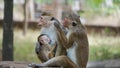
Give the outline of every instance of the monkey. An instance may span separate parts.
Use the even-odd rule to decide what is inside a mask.
[[[65,18],[64,22],[66,26],[68,29],[68,31],[67,38],[69,42],[68,43],[65,47],[69,50],[68,51],[67,53],[69,54],[67,54],[70,58],[77,66],[79,68],[86,68],[88,60],[89,50],[89,46],[88,39],[85,26],[83,26],[80,20],[80,16],[76,15],[78,14],[71,13],[68,17]],[[73,58],[73,54],[74,56],[76,58]],[[72,52],[70,51],[74,51],[74,53]]]
[[[38,52],[36,53],[39,59],[42,63],[45,62],[50,59],[54,57],[54,52],[53,52],[56,46],[55,44],[54,47],[50,47],[50,45],[49,45],[51,41],[49,37],[45,34],[40,34],[42,35],[39,35],[37,40],[38,40],[37,46],[38,44],[38,47],[40,43],[40,47]]]
[[[65,55],[55,57],[45,62],[40,64],[36,64],[32,65],[33,67],[40,66],[44,66],[42,67],[46,66],[51,67],[58,66],[62,67],[61,66],[64,68],[86,68],[88,60],[89,50],[89,45],[87,36],[86,29],[81,23],[79,16],[75,14],[72,13],[67,16],[69,17],[66,17],[63,23],[68,30],[66,37],[67,37],[67,43],[66,45],[62,45],[67,49],[67,53],[66,57]]]
[[[40,21],[38,24],[40,27],[41,25],[41,34],[45,34],[49,36],[51,40],[50,47],[52,47],[56,42],[56,49],[54,49],[55,55],[55,56],[66,55],[67,53],[66,52],[66,48],[62,46],[66,43],[66,39],[68,38],[65,37],[65,33],[62,31],[61,26],[58,20],[55,18],[51,16],[41,16]],[[36,45],[36,50],[35,48],[37,54],[37,52],[38,52],[40,47],[38,46],[40,45]]]

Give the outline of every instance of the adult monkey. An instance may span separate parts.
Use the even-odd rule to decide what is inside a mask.
[[[68,40],[67,45],[64,46],[68,49],[67,56],[61,56],[55,57],[51,59],[44,63],[40,64],[34,64],[31,66],[44,66],[42,67],[46,66],[50,67],[57,66],[62,66],[64,68],[86,68],[88,59],[89,49],[87,36],[85,27],[81,24],[81,22],[79,18],[80,17],[75,14],[72,13],[68,15],[65,19],[63,24],[68,28],[67,38]]]
[[[49,44],[54,45],[56,44],[57,45],[55,53],[55,56],[66,55],[66,48],[62,46],[67,42],[64,32],[63,33],[60,25],[60,24],[58,20],[51,16],[41,16],[40,18],[40,22],[37,24],[40,25],[42,27],[41,30],[41,34],[45,34],[49,36],[51,40],[51,43]],[[35,51],[36,49],[36,54],[38,55],[39,59],[44,59],[40,56],[43,56],[42,53],[38,53],[42,50],[39,49],[41,48],[39,43],[38,45],[37,43],[36,47]],[[51,47],[53,47],[52,45]]]
[[[81,16],[77,16],[77,15],[73,13],[69,13],[71,14],[67,16],[64,21],[64,26],[68,28],[68,35],[67,33],[68,44],[64,47],[69,48],[68,52],[67,53],[68,57],[77,65],[77,68],[86,68],[87,64],[89,51],[88,40],[86,31],[85,27],[81,24],[80,17]],[[70,51],[74,51],[74,53],[72,52]],[[73,58],[74,55],[75,58]]]

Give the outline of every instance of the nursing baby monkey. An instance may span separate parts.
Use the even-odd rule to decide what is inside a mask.
[[[36,53],[39,59],[42,63],[45,62],[50,59],[53,58],[55,53],[54,54],[54,50],[56,46],[55,44],[53,47],[50,47],[50,43],[51,41],[49,37],[47,36],[49,35],[43,34],[42,34],[38,36],[38,41],[37,46],[40,46],[38,51]]]
[[[66,36],[62,36],[66,38],[67,36],[67,43],[63,43],[63,45],[61,45],[67,49],[67,55],[63,55],[57,56],[53,58],[52,58],[45,62],[40,64],[34,64],[30,66],[36,67],[38,66],[42,67],[40,66],[44,67],[48,66],[49,67],[56,67],[71,68],[86,68],[88,59],[89,49],[87,36],[85,27],[82,25],[80,20],[79,16],[75,15],[77,14],[72,13],[67,16],[65,18],[63,22],[64,28],[65,26],[68,30],[67,34]],[[60,40],[62,41],[58,41],[62,43],[63,42],[65,41]],[[45,31],[49,31],[48,29]],[[57,35],[56,32],[55,34]],[[54,30],[53,32],[55,32]],[[52,32],[51,34],[53,34]]]

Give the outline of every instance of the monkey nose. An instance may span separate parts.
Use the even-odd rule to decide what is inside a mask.
[[[41,15],[38,25],[38,26],[42,26],[43,18]]]
[[[43,19],[43,17],[41,15],[39,20],[42,21]]]

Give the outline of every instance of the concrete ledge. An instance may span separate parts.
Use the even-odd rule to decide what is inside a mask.
[[[88,62],[87,68],[120,68],[120,59],[112,59],[114,60],[110,60],[100,61]]]

